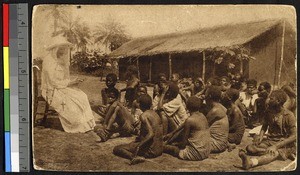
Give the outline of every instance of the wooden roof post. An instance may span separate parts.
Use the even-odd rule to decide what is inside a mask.
[[[172,72],[172,66],[171,53],[169,53],[169,59],[168,57],[169,63],[169,80],[171,80]]]
[[[137,61],[138,75],[138,79],[140,79],[140,74],[139,61],[139,57],[137,57]]]
[[[203,63],[202,74],[202,78],[203,82],[205,82],[205,78],[206,68],[206,62],[205,51],[202,51],[203,59]]]
[[[279,89],[281,77],[282,66],[283,64],[284,48],[284,43],[285,29],[285,20],[283,23],[283,31],[282,35],[281,48],[281,56],[279,69],[278,78],[277,85]]]
[[[149,81],[152,82],[152,58],[150,58],[149,72]]]
[[[240,74],[243,75],[243,59],[241,59],[240,62]]]

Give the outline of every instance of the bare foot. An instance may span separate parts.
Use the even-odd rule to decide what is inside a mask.
[[[242,165],[243,169],[247,170],[251,168],[251,160],[250,159],[246,154],[244,150],[240,150],[239,152],[239,156],[242,160]]]
[[[229,144],[228,142],[228,147],[227,148],[228,152],[230,152],[237,147],[236,146],[235,144]]]
[[[134,158],[133,158],[130,163],[130,165],[134,165],[140,163],[145,162],[145,158],[143,157],[138,156]]]

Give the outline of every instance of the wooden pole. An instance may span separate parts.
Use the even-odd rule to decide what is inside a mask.
[[[172,72],[172,66],[171,53],[169,53],[169,80],[171,80]]]
[[[137,61],[138,75],[138,79],[140,79],[140,74],[139,61],[139,57],[137,57]]]
[[[277,85],[279,89],[281,77],[282,66],[283,64],[284,48],[284,43],[285,29],[285,20],[283,23],[283,31],[282,36],[281,51],[281,57],[279,71],[278,76],[278,80]]]
[[[243,59],[241,59],[240,62],[240,74],[243,75]]]
[[[149,72],[149,81],[152,82],[152,58],[150,58]]]
[[[206,62],[205,51],[202,52],[203,58],[203,62],[202,75],[202,79],[205,83],[205,79],[206,67]]]

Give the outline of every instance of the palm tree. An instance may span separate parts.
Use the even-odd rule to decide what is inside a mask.
[[[68,41],[76,46],[77,51],[79,51],[79,49],[82,51],[86,51],[86,44],[91,41],[89,40],[90,36],[90,29],[84,23],[80,23],[80,19],[78,18],[77,18],[74,20],[73,20],[71,15],[69,14],[65,14],[63,20],[59,24],[57,27],[57,28],[56,32],[53,32],[53,36],[62,35],[67,38]]]
[[[129,34],[128,36],[125,31],[125,27],[121,24],[114,20],[115,19],[110,18],[110,19],[103,23],[98,24],[97,28],[94,34],[95,39],[95,43],[101,43],[103,44],[112,51],[116,49],[126,42],[130,40]]]
[[[49,18],[53,18],[53,34],[54,36],[57,31],[58,29],[58,25],[59,27],[60,23],[65,22],[67,14],[65,10],[62,10],[61,5],[52,5],[50,6],[46,6],[48,7],[44,10],[47,10],[48,12],[47,17]]]

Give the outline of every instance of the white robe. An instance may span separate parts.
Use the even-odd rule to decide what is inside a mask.
[[[70,82],[69,75],[69,67],[68,65],[64,67],[58,64],[56,60],[49,55],[43,60],[42,79],[42,95],[46,100],[59,114],[59,118],[63,128],[65,132],[74,133],[81,133],[89,131],[93,129],[95,125],[95,121],[87,96],[84,92],[79,89],[71,87],[67,87]]]

